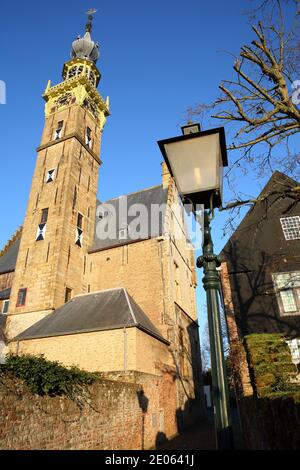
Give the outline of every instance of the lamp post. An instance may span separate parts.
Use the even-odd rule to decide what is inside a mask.
[[[204,217],[203,254],[197,259],[197,267],[203,267],[204,272],[203,285],[206,292],[211,356],[212,383],[217,449],[233,449],[233,443],[228,400],[228,388],[224,356],[220,317],[219,298],[219,276],[216,268],[220,265],[220,259],[214,253],[210,227],[210,218],[215,207],[220,207],[222,200],[223,167],[228,165],[224,127],[203,131],[201,132],[199,124],[192,124],[182,127],[183,135],[168,139],[159,141],[158,144],[171,175],[174,179],[179,193],[183,200],[187,200],[192,204],[194,213],[196,216],[197,205],[204,205],[205,212]]]

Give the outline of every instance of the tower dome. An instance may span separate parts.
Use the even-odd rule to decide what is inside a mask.
[[[89,31],[87,31],[81,39],[80,35],[72,44],[71,58],[80,58],[89,60],[96,63],[100,55],[99,50],[99,46],[97,42],[95,43],[92,39]]]
[[[77,38],[72,44],[71,57],[76,58],[86,59],[96,63],[100,55],[99,50],[99,46],[98,42],[94,42],[91,37],[92,24],[93,16],[97,11],[96,9],[92,9],[87,12],[88,18],[88,22],[87,22],[84,36],[81,39],[80,34]]]

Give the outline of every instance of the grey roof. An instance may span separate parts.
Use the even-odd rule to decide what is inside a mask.
[[[168,194],[168,190],[161,185],[110,200],[102,203],[98,201],[98,205],[96,215],[94,242],[89,252],[98,251],[134,242],[140,240],[157,237],[163,235],[163,230],[166,208]],[[146,224],[144,223],[139,237],[135,238],[133,233],[130,232],[130,224],[140,216],[138,212],[133,215],[127,215],[132,207],[138,204],[145,208],[147,212]],[[120,229],[126,229],[129,228],[124,239],[120,238]],[[156,217],[154,207],[157,209],[161,206],[161,212],[159,218]],[[108,239],[107,234],[107,223],[112,230],[112,234]]]
[[[6,252],[0,258],[0,274],[10,272],[15,270],[16,263],[19,250],[20,242],[20,238],[17,238],[12,244]]]
[[[10,297],[11,290],[12,289],[8,288],[6,289],[5,289],[1,291],[0,292],[0,300],[8,300]]]
[[[127,207],[128,211],[134,204],[141,204],[146,208],[148,216],[148,222],[147,227],[144,227],[145,231],[138,240],[153,238],[163,235],[163,228],[168,194],[168,190],[161,185],[124,196],[104,202],[97,201],[97,210],[95,228],[94,242],[89,251],[93,252],[102,250],[131,243],[137,240],[132,237],[129,230],[126,239],[119,239],[119,230],[128,226],[139,214],[125,218],[123,216],[119,217],[124,206],[125,200],[127,200]],[[21,234],[20,237],[13,243],[5,254],[0,257],[0,274],[10,272],[15,270],[16,263],[20,244]],[[115,236],[109,238],[105,238],[105,228],[103,224],[104,220],[100,219],[99,215],[110,211],[114,209],[116,216],[116,223],[113,228]],[[150,210],[154,206],[162,206],[161,214],[158,220],[153,216],[154,212]]]
[[[87,332],[109,330],[135,326],[169,345],[167,340],[163,338],[161,334],[124,288],[112,289],[78,296],[73,299],[26,330],[14,339],[17,340],[25,340],[39,338],[68,335]]]

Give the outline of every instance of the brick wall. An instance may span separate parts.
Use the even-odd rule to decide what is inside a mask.
[[[65,397],[41,397],[30,393],[20,382],[6,378],[4,382],[2,377],[0,388],[1,411],[0,416],[0,450],[56,450],[70,449],[96,450],[103,449],[140,449],[142,444],[142,412],[137,397],[137,393],[140,388],[138,384],[125,383],[103,380],[89,388],[90,397],[84,401],[82,410],[71,400]]]
[[[20,381],[2,376],[0,382],[0,398],[1,402],[0,421],[0,450],[106,450],[134,450],[155,448],[158,440],[164,437],[170,439],[177,434],[183,419],[189,420],[188,425],[201,419],[201,415],[198,401],[187,403],[186,412],[190,416],[183,416],[176,407],[176,371],[170,367],[168,371],[161,371],[161,376],[136,372],[117,372],[104,374],[104,379],[90,387],[81,409],[71,400],[65,397],[43,397],[32,395]]]
[[[245,349],[239,336],[236,322],[229,277],[227,264],[222,262],[221,269],[221,279],[224,302],[227,326],[228,328],[229,341],[230,345],[230,363],[233,375],[234,383],[238,398],[244,396],[251,396],[253,393]]]

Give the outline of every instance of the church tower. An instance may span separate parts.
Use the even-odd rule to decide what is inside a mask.
[[[6,332],[9,340],[19,333],[59,307],[75,295],[87,292],[88,288],[86,281],[87,267],[87,253],[93,242],[100,157],[100,145],[103,128],[109,112],[108,98],[103,100],[97,89],[101,76],[96,64],[99,57],[99,47],[91,37],[94,10],[88,12],[88,20],[84,36],[76,39],[72,45],[71,60],[65,63],[63,69],[63,81],[57,85],[51,86],[50,80],[43,96],[45,102],[45,124],[41,142],[37,150],[37,159],[23,229],[10,300]]]

